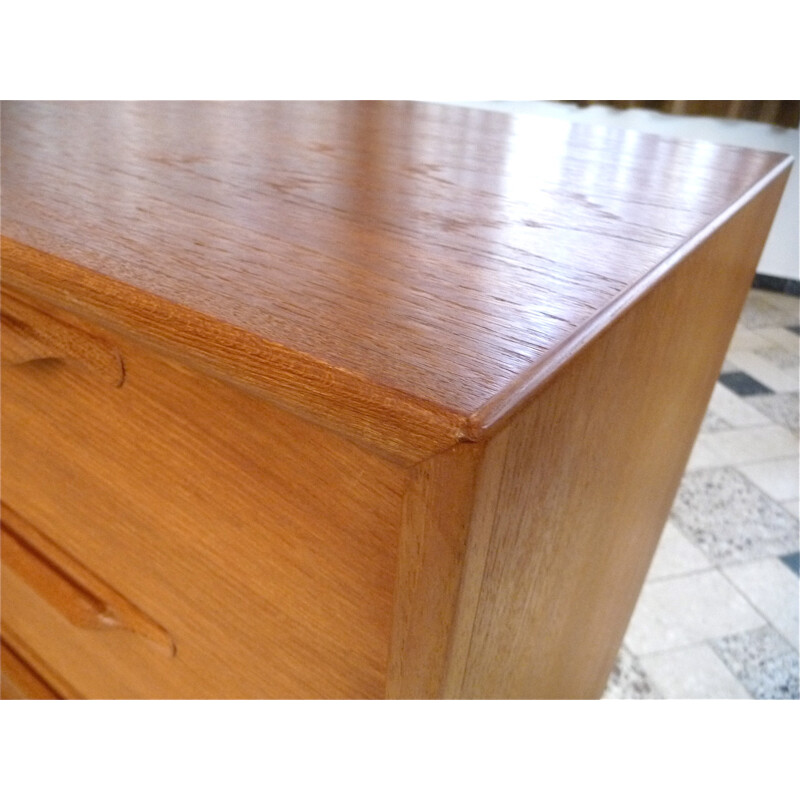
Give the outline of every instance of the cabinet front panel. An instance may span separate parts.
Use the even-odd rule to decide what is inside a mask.
[[[170,635],[176,654],[167,657],[123,631],[73,629],[45,602],[20,612],[15,601],[7,607],[16,624],[30,626],[31,647],[59,659],[70,649],[69,664],[55,665],[78,692],[87,696],[243,697],[379,697],[384,695],[392,610],[397,535],[404,471],[317,427],[224,384],[159,357],[129,341],[105,335],[103,340],[121,355],[125,377],[117,387],[103,373],[57,351],[26,360],[4,358],[2,405],[3,433],[2,500],[50,542]],[[36,302],[38,310],[77,325],[81,322]],[[34,590],[19,580],[19,596]],[[106,654],[93,659],[97,646]]]

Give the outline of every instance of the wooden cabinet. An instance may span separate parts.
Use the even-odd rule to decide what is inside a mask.
[[[602,693],[745,298],[790,166],[785,156],[468,110],[410,103],[4,103],[3,110],[2,260],[2,664],[4,697],[279,698],[595,697]]]

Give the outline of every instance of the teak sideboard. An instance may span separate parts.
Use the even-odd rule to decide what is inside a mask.
[[[2,695],[9,698],[593,698],[602,694],[693,444],[790,168],[784,155],[425,103],[17,103],[2,105]]]

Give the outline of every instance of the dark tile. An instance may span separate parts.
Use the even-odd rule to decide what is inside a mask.
[[[752,288],[760,289],[778,293],[796,296],[800,295],[800,281],[793,279],[782,278],[768,275],[757,274],[754,278]]]
[[[780,560],[785,564],[796,574],[800,575],[800,552],[795,552],[787,555],[780,556]]]
[[[770,275],[756,274],[753,279],[752,288],[754,288],[776,292],[783,293],[786,287],[787,279]]]
[[[752,353],[769,362],[781,370],[794,370],[796,373],[800,367],[800,354],[796,350],[791,350],[781,345],[775,343],[752,349]]]
[[[787,326],[787,329],[792,332],[800,336],[800,325],[790,325],[792,326]]]
[[[740,396],[747,396],[759,394],[770,394],[774,393],[773,391],[753,378],[745,372],[738,371],[720,374],[719,381]]]

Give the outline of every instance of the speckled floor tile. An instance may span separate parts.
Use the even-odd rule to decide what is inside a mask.
[[[750,329],[784,327],[796,324],[798,319],[797,304],[793,302],[797,298],[789,298],[787,303],[778,294],[770,298],[770,293],[757,290],[751,290],[738,323]]]
[[[735,676],[747,689],[754,698],[761,699],[798,699],[798,654],[771,626],[764,626],[757,629],[723,637],[711,642],[712,648]]]
[[[782,555],[796,550],[798,522],[784,507],[767,496],[734,468],[724,467],[687,472],[684,476],[670,518],[706,555],[716,565],[730,564],[762,557]]]
[[[766,291],[762,289],[752,289],[750,295],[754,295],[758,298],[764,299],[768,303],[790,315],[794,318],[790,324],[797,324],[800,317],[800,298],[796,295],[783,292]]]
[[[753,349],[766,346],[770,340],[764,337],[761,330],[752,330],[739,323],[736,328],[729,346],[729,350],[733,351],[742,350],[753,350]],[[777,330],[775,328],[771,328],[766,330]],[[782,328],[776,328],[779,330],[786,330]]]
[[[781,369],[797,369],[800,364],[800,359],[796,350],[790,351],[783,347],[777,344],[772,344],[762,347],[758,347],[753,350],[754,353],[764,359],[774,364]]]
[[[798,392],[789,392],[764,395],[754,395],[747,398],[746,403],[772,421],[788,428],[796,433],[800,427],[799,415],[800,397]]]
[[[797,333],[782,327],[775,327],[777,328],[761,329],[756,333],[748,331],[747,333],[751,335],[778,345],[790,352],[797,354],[800,343]],[[751,342],[755,345],[753,349],[757,349],[760,345],[757,339],[753,338]]]
[[[792,645],[798,647],[798,609],[800,602],[800,584],[796,575],[777,558],[769,558],[723,568],[722,572],[768,622]]]
[[[702,572],[646,582],[640,596],[625,637],[625,645],[635,655],[640,657],[702,642],[707,639],[719,637],[761,626],[766,622],[724,576],[714,569]]]
[[[602,699],[656,699],[662,697],[653,686],[649,677],[643,669],[638,659],[624,646],[620,651]]]
[[[646,579],[650,580],[695,572],[701,570],[708,569],[711,565],[708,559],[699,548],[690,541],[672,522],[668,522],[663,532]]]
[[[639,662],[656,688],[665,699],[750,699],[750,695],[746,688],[737,680],[724,663],[708,644],[702,643],[697,645],[642,657]]]
[[[701,433],[707,433],[730,429],[733,426],[722,417],[714,411],[709,409],[704,418],[700,430]]]

